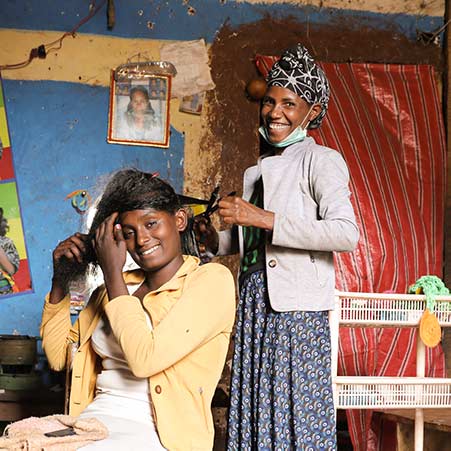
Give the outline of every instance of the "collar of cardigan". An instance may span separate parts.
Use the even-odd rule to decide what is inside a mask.
[[[178,289],[180,283],[180,279],[184,277],[188,274],[195,270],[199,265],[200,261],[197,257],[189,255],[183,255],[184,262],[172,278],[158,289],[154,291],[157,292],[168,290]],[[124,274],[124,278],[126,283],[136,284],[141,283],[145,277],[145,273],[140,268],[135,270],[128,271]]]

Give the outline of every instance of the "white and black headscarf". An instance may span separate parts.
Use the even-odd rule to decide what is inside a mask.
[[[312,129],[319,127],[326,113],[330,94],[330,90],[328,81],[324,72],[315,62],[305,47],[298,43],[296,47],[286,50],[281,57],[272,67],[266,78],[268,87],[275,86],[286,88],[292,91],[306,101],[309,105],[320,104],[322,109],[319,115],[313,120],[309,124],[307,128]]]

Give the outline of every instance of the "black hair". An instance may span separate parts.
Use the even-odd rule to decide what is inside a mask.
[[[148,101],[150,99],[148,90],[145,86],[141,85],[138,85],[131,88],[129,94],[130,99],[132,99],[134,93],[136,92],[140,92],[144,94]]]
[[[132,102],[133,94],[137,92],[141,92],[145,97],[147,101],[147,107],[145,113],[149,115],[155,115],[155,112],[151,105],[149,93],[148,89],[144,86],[142,85],[138,85],[131,88],[129,93],[130,101],[128,104],[127,109],[127,113],[132,114],[133,112]]]
[[[111,176],[97,205],[97,209],[88,233],[88,237],[86,241],[86,252],[82,263],[70,261],[63,256],[60,260],[60,264],[55,268],[58,278],[66,284],[86,274],[89,267],[97,264],[96,254],[91,244],[97,229],[103,221],[115,212],[121,213],[134,210],[151,208],[157,210],[175,214],[181,207],[180,199],[171,185],[153,174],[144,172],[134,168],[119,170]],[[182,252],[187,254],[198,255],[197,248],[193,243],[192,221],[188,221],[188,228],[181,234]]]
[[[0,207],[0,236],[5,236],[8,231],[9,231],[9,227],[7,219],[3,216],[4,213],[3,208]]]
[[[109,216],[116,211],[120,213],[140,209],[152,208],[161,211],[165,211],[174,214],[181,206],[178,196],[170,184],[151,173],[143,172],[137,169],[132,168],[118,171],[111,177],[97,206],[97,210],[90,228],[89,234],[93,237],[99,225]]]

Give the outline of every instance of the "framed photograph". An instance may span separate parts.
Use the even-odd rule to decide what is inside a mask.
[[[205,91],[200,93],[191,95],[183,97],[180,103],[179,111],[188,113],[193,114],[200,115],[202,111],[203,104],[205,99]]]
[[[107,142],[134,145],[160,147],[169,148],[169,104],[171,92],[171,75],[154,75],[116,80],[114,71],[112,71],[110,93],[109,121]]]

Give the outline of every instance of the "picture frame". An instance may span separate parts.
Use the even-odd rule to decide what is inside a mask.
[[[198,115],[201,115],[203,106],[205,99],[205,91],[191,95],[183,97],[180,102],[179,111],[182,112]]]
[[[111,76],[107,142],[111,143],[168,148],[170,137],[170,123],[169,118],[171,91],[171,75],[160,74],[143,76],[133,76],[125,78],[117,78],[113,69]]]

